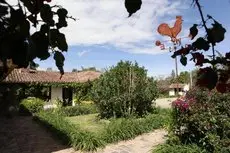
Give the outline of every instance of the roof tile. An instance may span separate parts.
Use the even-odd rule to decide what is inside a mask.
[[[86,82],[89,80],[91,81],[97,79],[101,74],[100,72],[92,71],[73,72],[65,72],[65,73],[60,79],[60,73],[58,72],[39,71],[27,69],[15,69],[1,82],[8,83],[81,83]]]

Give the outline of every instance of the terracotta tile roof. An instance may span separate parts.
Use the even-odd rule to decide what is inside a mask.
[[[101,74],[100,72],[92,71],[73,72],[65,72],[65,73],[60,80],[60,76],[61,76],[59,72],[41,71],[26,69],[15,69],[1,82],[6,83],[79,83],[87,82],[89,80],[91,81],[97,79]]]
[[[180,83],[176,84],[178,83],[174,83],[170,85],[169,88],[185,88],[183,87],[187,84],[182,84]]]

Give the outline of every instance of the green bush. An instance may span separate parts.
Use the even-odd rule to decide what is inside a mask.
[[[152,153],[206,153],[206,151],[202,150],[202,149],[195,145],[175,145],[163,144],[165,145],[160,145],[155,149],[154,149]]]
[[[201,147],[212,153],[214,152],[218,153],[223,151],[224,153],[230,145],[230,104],[229,106],[230,98],[230,94],[224,94],[218,93],[214,91],[209,91],[198,89],[200,90],[193,90],[188,93],[184,100],[176,100],[173,104],[173,111],[172,115],[173,119],[171,130],[171,132],[175,134],[178,138],[182,144],[196,144]]]
[[[67,120],[61,115],[56,113],[44,111],[37,113],[34,119],[42,124],[49,129],[50,129],[54,136],[58,137],[64,144],[66,144],[70,145],[76,149],[76,150],[89,151],[93,151],[97,149],[99,147],[104,147],[104,142],[97,137],[96,136],[94,133],[86,131],[81,130],[77,125],[71,123]]]
[[[94,84],[92,90],[92,96],[93,100],[98,107],[101,118],[120,117],[125,117],[135,115],[141,116],[153,110],[152,101],[156,99],[158,95],[156,83],[152,78],[147,78],[147,71],[143,67],[139,67],[137,63],[132,64],[131,62],[127,61],[125,62],[121,61],[114,67],[104,73]]]
[[[96,106],[93,104],[78,104],[80,105],[72,106],[63,107],[59,109],[60,113],[61,113],[66,116],[75,116],[89,114],[93,114],[98,112]]]
[[[38,112],[42,110],[43,110],[44,104],[45,102],[42,100],[38,98],[32,97],[22,100],[20,104],[19,105],[19,110],[20,114],[25,115],[30,115]]]

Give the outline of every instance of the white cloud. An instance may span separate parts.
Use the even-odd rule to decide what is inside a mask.
[[[124,0],[60,0],[56,0],[51,3],[61,5],[68,9],[70,15],[74,17],[80,19],[75,22],[71,20],[68,21],[69,26],[62,30],[66,35],[69,45],[84,45],[88,46],[93,45],[111,45],[116,47],[121,50],[133,53],[142,53],[153,54],[162,52],[160,49],[155,47],[155,41],[158,37],[158,34],[156,33],[156,29],[159,24],[165,16],[169,17],[170,16],[173,20],[179,13],[181,8],[184,9],[182,3],[183,0],[174,0],[173,2],[170,0],[143,0],[143,4],[141,10],[139,11],[130,18],[127,18],[128,14],[124,6]],[[139,46],[143,42],[149,42],[147,43],[143,43],[147,46]]]
[[[90,50],[84,50],[76,53],[78,54],[77,55],[80,57],[81,57],[86,54],[90,52]]]

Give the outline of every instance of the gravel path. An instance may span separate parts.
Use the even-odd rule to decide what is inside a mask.
[[[171,105],[172,101],[176,100],[178,98],[160,98],[162,99],[157,99],[156,102],[156,106],[158,106],[162,108],[171,108]]]

